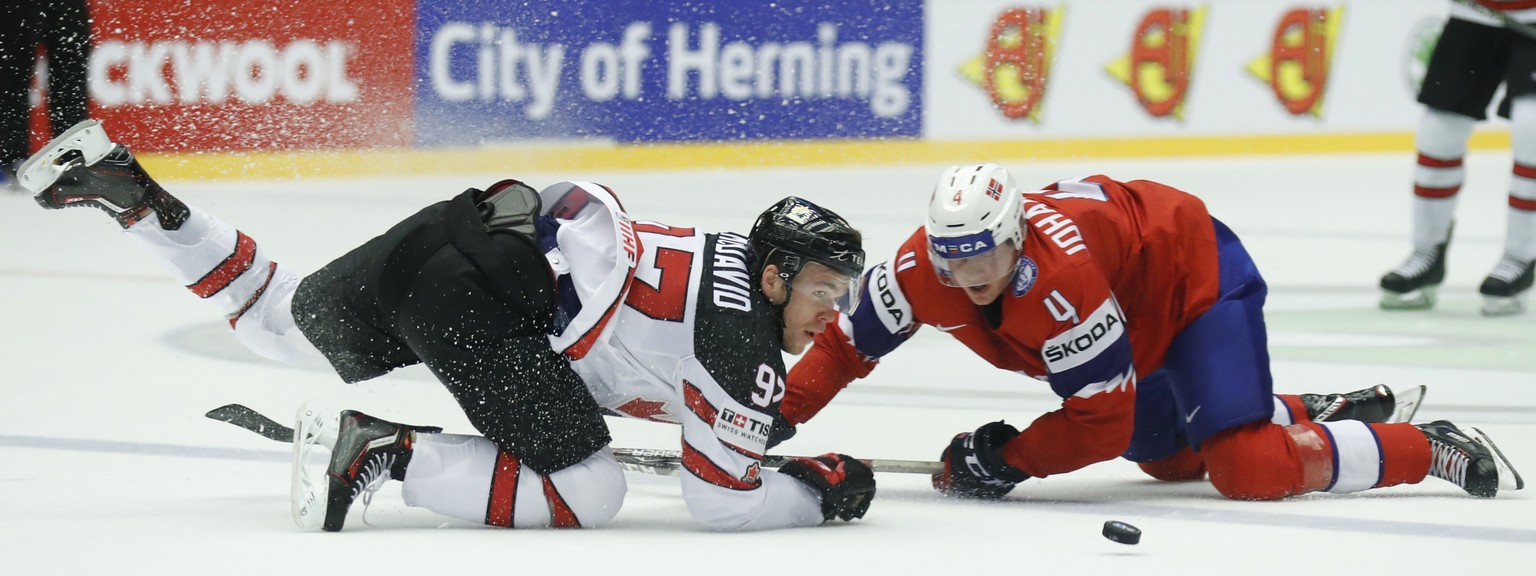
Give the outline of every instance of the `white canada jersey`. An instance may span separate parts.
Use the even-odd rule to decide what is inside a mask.
[[[823,520],[818,494],[791,477],[761,469],[761,461],[785,386],[780,323],[760,290],[753,290],[754,256],[745,237],[732,233],[714,234],[652,222],[630,222],[612,192],[596,184],[565,182],[546,189],[540,194],[558,229],[552,234],[544,227],[546,254],[559,277],[561,307],[552,344],[567,356],[600,407],[615,415],[682,425],[684,496],[694,517],[715,528],[763,529],[820,524]]]

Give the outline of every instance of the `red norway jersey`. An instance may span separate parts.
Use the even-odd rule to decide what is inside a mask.
[[[1216,241],[1211,218],[1199,198],[1151,181],[1118,182],[1102,175],[1058,182],[1044,189],[1023,194],[1024,248],[1012,283],[993,305],[975,306],[961,289],[941,285],[931,265],[924,229],[917,229],[898,250],[895,259],[866,271],[862,304],[817,338],[813,347],[791,371],[781,411],[793,424],[807,421],[851,381],[868,375],[881,357],[895,349],[925,324],[950,334],[995,366],[1045,380],[1064,401],[1062,408],[1039,417],[1004,449],[1007,462],[1036,477],[1065,472],[1119,456],[1127,448],[1133,428],[1135,379],[1158,368],[1173,337],[1217,299],[1218,280]]]

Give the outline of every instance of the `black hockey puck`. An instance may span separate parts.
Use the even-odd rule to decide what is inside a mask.
[[[1104,523],[1102,531],[1102,535],[1109,540],[1123,544],[1132,545],[1139,543],[1141,536],[1141,530],[1136,527],[1124,522],[1112,520]]]

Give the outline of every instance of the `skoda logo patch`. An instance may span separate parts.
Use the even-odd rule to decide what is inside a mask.
[[[1026,256],[1021,255],[1018,268],[1013,284],[1013,293],[1016,297],[1020,297],[1028,293],[1035,283],[1038,275],[1038,267],[1031,259]]]

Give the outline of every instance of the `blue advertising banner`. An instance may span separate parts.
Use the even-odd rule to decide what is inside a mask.
[[[610,139],[622,142],[793,139],[860,139],[921,136],[923,3],[880,0],[815,0],[807,2],[664,0],[606,0],[602,2],[524,0],[511,6],[504,0],[422,0],[418,5],[416,61],[416,139],[420,145],[461,145],[536,139]]]

